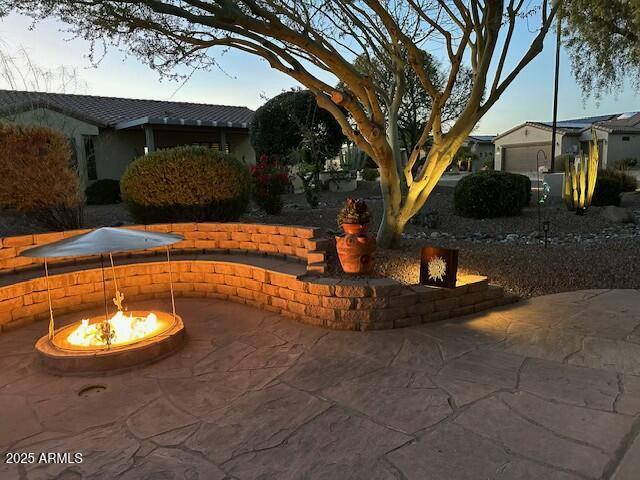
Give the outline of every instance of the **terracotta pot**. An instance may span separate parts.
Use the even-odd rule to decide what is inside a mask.
[[[374,253],[376,249],[376,242],[374,238],[370,238],[363,233],[363,227],[367,227],[360,225],[348,225],[342,225],[345,230],[345,236],[336,236],[336,247],[341,265],[345,273],[368,273],[372,271],[374,264]],[[359,231],[361,234],[353,233],[349,233],[348,228],[352,231]]]
[[[352,224],[342,223],[342,227],[346,235],[352,234],[350,235],[366,235],[368,228],[368,224]]]

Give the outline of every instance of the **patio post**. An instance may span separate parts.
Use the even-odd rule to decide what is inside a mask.
[[[222,153],[226,153],[227,147],[226,133],[224,129],[220,129],[220,150]]]
[[[144,126],[146,146],[147,148],[147,153],[151,153],[155,151],[155,144],[154,131],[151,125],[146,125]]]

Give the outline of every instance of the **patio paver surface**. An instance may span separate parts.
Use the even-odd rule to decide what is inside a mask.
[[[205,299],[177,299],[177,309],[184,319],[190,338],[182,351],[153,365],[118,375],[88,378],[50,376],[34,366],[33,342],[47,330],[44,322],[0,335],[0,453],[17,452],[82,452],[83,463],[0,464],[0,479],[90,479],[303,479],[556,480],[591,479],[637,480],[640,476],[640,290],[603,290],[573,292],[540,297],[485,313],[419,327],[366,333],[325,330],[297,323],[291,319],[238,304]],[[59,319],[60,323],[81,318],[76,314]],[[137,302],[129,307],[151,307],[150,302]],[[166,302],[156,302],[155,307],[168,309]]]

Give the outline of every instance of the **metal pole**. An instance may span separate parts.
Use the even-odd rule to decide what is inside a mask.
[[[48,301],[50,316],[49,329],[48,334],[50,341],[53,337],[55,328],[53,315],[52,304],[49,282],[48,267],[46,257],[44,260],[45,275],[47,292]]]
[[[166,248],[169,273],[169,279],[171,296],[172,306],[172,311],[174,319],[175,320],[176,315],[175,302],[173,285],[172,278],[172,270],[170,258],[169,247],[167,246]]]
[[[120,292],[119,291],[116,275],[113,259],[111,251],[109,254],[112,272],[114,283],[116,293]]]
[[[114,303],[116,306],[118,311],[125,311],[122,303],[124,299],[124,295],[119,291],[115,269],[112,254],[112,252],[109,252],[111,266],[115,289],[115,294]]]
[[[553,111],[552,136],[550,171],[555,171],[556,136],[557,128],[557,114],[558,96],[559,78],[560,58],[561,36],[561,19],[559,14],[557,18],[556,47],[556,56],[555,63],[554,84]]]
[[[104,270],[104,259],[102,254],[100,255],[101,265],[102,278],[103,288],[104,305],[105,309],[105,321],[109,320],[108,319],[108,305],[106,292],[106,288]]]
[[[537,190],[537,210],[538,228],[537,230],[539,234],[541,230],[541,222],[540,199],[540,186],[541,188],[540,179],[540,173],[539,156],[542,151],[544,156],[544,150],[539,150],[536,156],[537,168],[536,173],[537,171],[536,181],[537,187],[536,192]]]

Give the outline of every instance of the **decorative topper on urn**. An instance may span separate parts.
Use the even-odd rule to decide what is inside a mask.
[[[455,288],[457,278],[458,256],[458,250],[435,247],[424,247],[421,251],[420,276],[420,283],[425,285],[449,288]]]
[[[346,273],[368,273],[372,271],[374,263],[374,254],[376,247],[375,239],[367,236],[368,225],[371,219],[371,214],[365,201],[361,199],[347,198],[345,204],[339,213],[337,219],[345,234],[341,236],[336,236],[336,246],[340,262],[343,269]]]

